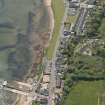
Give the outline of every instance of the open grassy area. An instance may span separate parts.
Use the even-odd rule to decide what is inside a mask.
[[[68,100],[66,100],[64,105],[98,105],[98,96],[100,96],[102,92],[103,93],[105,90],[105,86],[104,81],[89,81],[91,82],[85,81],[79,81],[81,82],[77,82],[79,83],[75,85],[71,91],[67,99]]]
[[[49,46],[47,50],[47,55],[50,60],[53,54],[54,48],[56,44],[57,39],[59,35],[59,32],[61,24],[62,18],[64,14],[64,5],[63,0],[52,0],[52,7],[54,14],[55,21],[55,25],[52,39]]]

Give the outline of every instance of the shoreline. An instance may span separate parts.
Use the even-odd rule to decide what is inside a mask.
[[[52,0],[43,0],[44,4],[47,9],[48,14],[49,18],[49,28],[50,36],[48,41],[47,42],[46,48],[47,46],[48,48],[51,38],[52,40],[52,36],[54,28],[54,16],[51,4],[52,2]],[[26,98],[28,97],[18,95],[17,98],[17,103],[16,101],[17,104],[15,105],[29,105],[29,104],[31,100],[31,99]],[[27,77],[26,80],[28,79]],[[27,101],[26,102],[26,100],[27,100]]]
[[[50,41],[51,41],[54,29],[54,21],[55,23],[54,16],[52,6],[52,0],[43,0],[43,4],[46,8],[48,14],[49,20],[48,19],[49,23],[49,28],[48,26],[49,34],[49,39],[47,40],[47,44],[45,46],[46,49],[49,45]],[[29,71],[25,76],[23,80],[24,82],[27,81],[28,77],[31,73],[31,70],[29,70]],[[32,69],[32,68],[33,67],[29,68]],[[34,61],[33,59],[32,61]],[[43,57],[42,58],[43,60]]]
[[[49,39],[48,39],[46,44],[45,47],[46,49],[48,47],[50,42],[52,38],[54,27],[55,20],[54,19],[54,15],[52,7],[52,0],[43,0],[43,4],[46,8],[48,14],[49,20],[49,28],[48,26],[49,32]],[[27,78],[31,73],[30,74],[31,70],[29,70],[28,74],[25,75],[27,76],[25,76],[23,81],[27,81],[28,78]],[[32,69],[32,68],[33,67],[29,68]],[[34,61],[33,59],[32,61]],[[42,59],[43,59],[43,58],[42,57]]]

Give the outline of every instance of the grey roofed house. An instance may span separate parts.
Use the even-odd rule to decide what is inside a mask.
[[[64,80],[62,80],[61,85],[62,90],[64,87]]]
[[[68,0],[70,2],[77,3],[81,0]]]
[[[69,8],[78,8],[80,6],[78,4],[73,2],[69,2]]]
[[[44,99],[41,99],[40,101],[40,105],[48,105],[48,100]]]
[[[69,8],[68,13],[69,16],[73,16],[77,14],[75,13],[77,13],[75,8]]]
[[[56,79],[56,86],[57,88],[61,88],[61,80],[59,76],[57,74]]]

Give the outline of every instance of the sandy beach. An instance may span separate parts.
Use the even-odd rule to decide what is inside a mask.
[[[51,0],[44,0],[46,6],[50,6],[51,8]]]

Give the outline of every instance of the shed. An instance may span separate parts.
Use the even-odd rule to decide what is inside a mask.
[[[49,83],[50,81],[50,75],[44,75],[43,78],[43,83]]]
[[[57,88],[61,88],[61,80],[59,76],[57,74],[56,81],[56,86]]]

